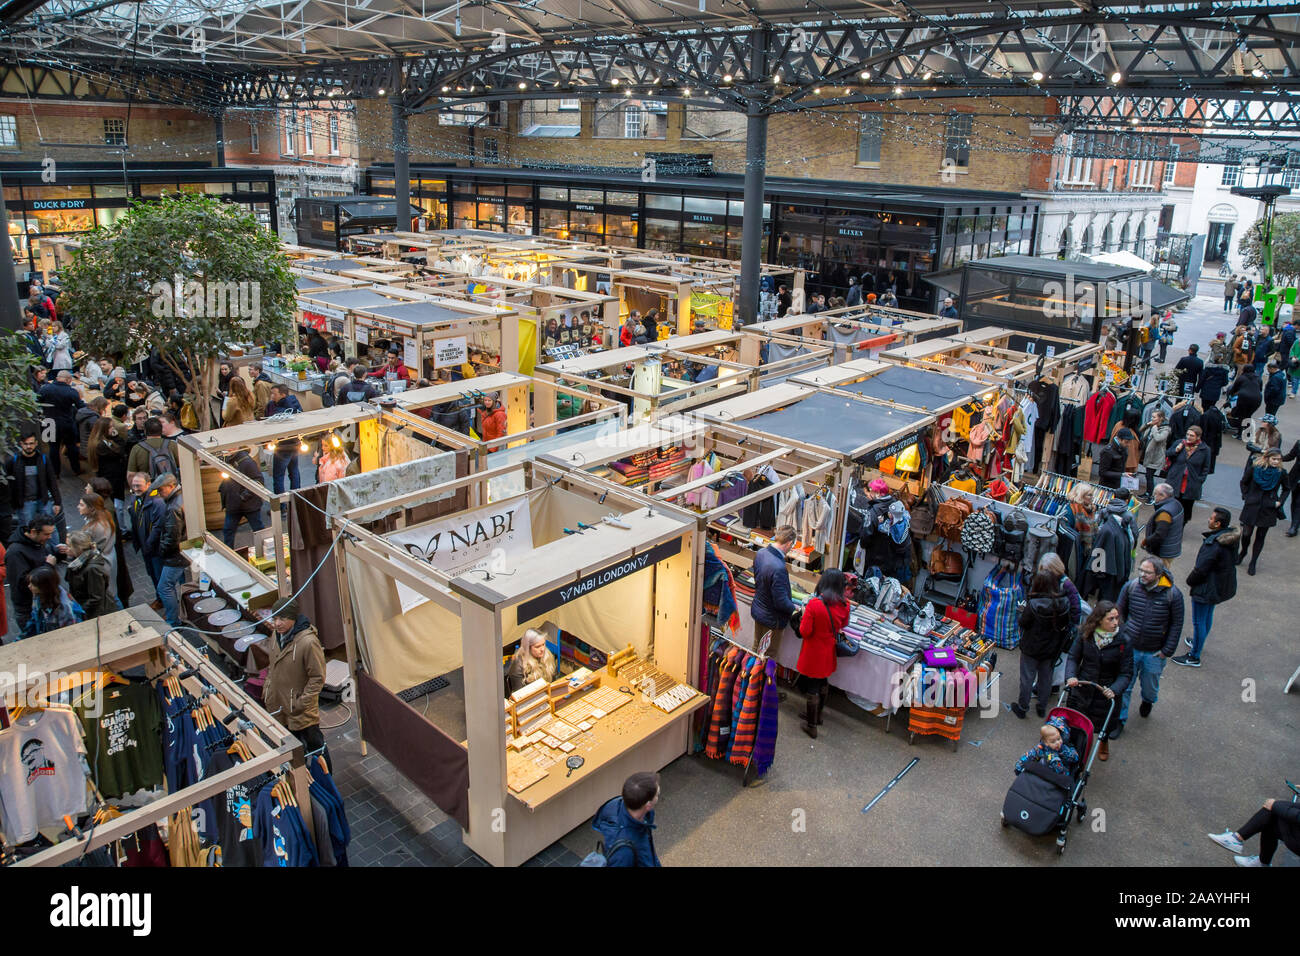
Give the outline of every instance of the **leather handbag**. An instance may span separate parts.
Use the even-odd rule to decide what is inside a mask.
[[[936,546],[931,553],[928,564],[928,570],[931,576],[961,576],[963,569],[963,560],[960,553],[945,549],[941,546]]]
[[[963,498],[951,498],[940,503],[936,511],[935,530],[939,534],[950,541],[956,542],[961,540],[962,528],[967,518],[973,511],[973,506],[969,501]]]
[[[936,496],[933,489],[927,489],[926,493],[913,505],[910,511],[910,530],[913,537],[924,538],[934,531],[937,509]]]

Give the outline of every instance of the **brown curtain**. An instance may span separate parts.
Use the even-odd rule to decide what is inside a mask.
[[[397,697],[362,670],[358,675],[357,691],[363,737],[438,806],[464,828],[468,827],[468,799],[469,779],[467,750],[443,732],[420,713]]]
[[[293,591],[298,591],[306,577],[324,562],[297,599],[300,610],[312,621],[324,649],[328,650],[343,646],[345,641],[334,556],[330,551],[333,537],[324,512],[328,488],[326,483],[293,492],[290,505],[290,551]]]

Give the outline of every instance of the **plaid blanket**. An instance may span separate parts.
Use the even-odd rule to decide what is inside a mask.
[[[752,757],[758,730],[759,716],[766,679],[766,661],[750,655],[745,661],[746,677],[740,709],[732,737],[729,759],[735,765],[746,766]]]

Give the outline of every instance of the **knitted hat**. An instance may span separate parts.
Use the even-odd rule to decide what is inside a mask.
[[[887,494],[889,491],[889,487],[886,481],[878,478],[871,481],[868,486],[869,490],[873,493],[878,494]]]
[[[276,602],[272,609],[271,617],[296,621],[299,616],[299,609],[297,604],[291,599],[286,598]]]

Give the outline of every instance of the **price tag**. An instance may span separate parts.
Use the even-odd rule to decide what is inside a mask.
[[[1056,346],[1048,345],[1045,351],[1046,357],[1051,358],[1056,354]]]
[[[1115,376],[1113,369],[1106,369],[1105,377],[1105,381],[1107,385],[1113,384]]]

